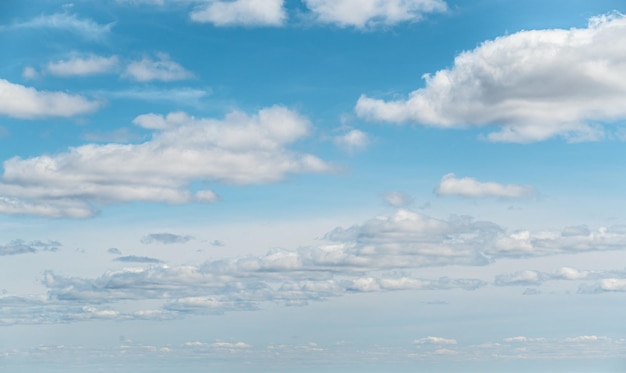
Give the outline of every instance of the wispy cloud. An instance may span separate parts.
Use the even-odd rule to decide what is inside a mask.
[[[0,256],[11,255],[23,254],[30,253],[35,253],[43,251],[57,251],[61,245],[58,241],[33,241],[15,240],[5,244],[0,244]]]
[[[496,197],[505,198],[522,198],[531,196],[534,192],[532,187],[525,185],[503,184],[492,182],[481,182],[473,178],[467,177],[461,178],[457,178],[455,174],[449,173],[442,178],[439,184],[435,189],[435,193],[440,196],[446,196],[453,195],[471,198]]]
[[[73,32],[79,36],[87,39],[100,40],[104,38],[109,34],[115,23],[101,24],[87,18],[79,18],[76,14],[62,13],[47,15],[41,15],[30,20],[14,23],[7,27],[16,29],[25,28],[42,28],[62,30]]]
[[[445,11],[448,5],[442,0],[304,0],[305,5],[309,8],[316,22],[336,25],[340,27],[354,27],[360,29],[372,28],[379,26],[390,26],[405,22],[416,22],[421,20],[425,14]]]
[[[146,57],[138,61],[132,62],[128,64],[122,76],[139,82],[160,81],[168,82],[172,81],[183,80],[193,77],[192,73],[174,61],[172,61],[168,55],[163,53],[158,53],[156,60]]]
[[[185,243],[193,240],[193,237],[188,235],[180,235],[169,233],[153,233],[146,236],[141,239],[141,243],[148,244],[156,243],[167,244]]]
[[[334,143],[338,146],[350,152],[353,152],[363,150],[369,146],[370,142],[369,136],[365,132],[355,129],[351,129],[344,134],[334,137]]]
[[[150,257],[129,255],[131,256],[123,256],[115,258],[114,261],[126,263],[142,263],[155,264],[162,263],[162,261],[158,259]]]
[[[284,8],[284,0],[266,0],[262,1],[254,0],[236,0],[232,1],[214,0],[209,0],[206,4],[199,6],[189,14],[191,19],[196,22],[210,23],[218,27],[233,26],[247,26],[251,27],[268,26],[282,26],[288,17]]]
[[[105,57],[91,54],[84,57],[76,56],[66,60],[61,60],[47,63],[45,70],[52,75],[61,76],[86,76],[114,72],[117,68],[119,64],[119,58],[116,56]]]

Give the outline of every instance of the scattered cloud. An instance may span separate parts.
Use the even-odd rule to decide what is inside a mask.
[[[358,115],[369,120],[399,123],[409,122],[426,126],[453,128],[493,126],[499,129],[488,134],[486,140],[498,142],[524,142],[542,141],[559,135],[572,142],[597,140],[603,137],[604,129],[597,123],[617,121],[626,118],[626,109],[622,103],[626,98],[626,67],[624,60],[626,48],[620,41],[626,37],[626,17],[618,12],[590,19],[587,29],[582,28],[521,31],[485,42],[474,50],[462,53],[456,57],[452,68],[438,71],[433,75],[424,75],[426,86],[410,93],[408,99],[388,101],[361,95],[355,109]]]
[[[234,0],[230,1],[218,0],[209,0],[206,4],[198,7],[189,14],[192,21],[204,23],[210,23],[217,27],[238,26],[247,26],[251,27],[270,26],[282,26],[287,19],[287,15],[284,6],[284,0],[266,0],[262,1],[254,0]]]
[[[116,255],[122,255],[122,253],[119,249],[115,248],[109,248],[107,251],[108,253]]]
[[[34,241],[14,240],[6,244],[0,244],[0,256],[13,255],[23,254],[30,253],[35,253],[43,251],[57,251],[61,245],[58,241]]]
[[[57,13],[49,15],[42,15],[27,21],[13,23],[10,27],[15,29],[26,28],[41,28],[63,30],[69,31],[86,39],[99,40],[103,39],[109,34],[114,23],[104,24],[100,24],[90,19],[83,19],[73,14],[65,13]]]
[[[141,243],[148,244],[156,243],[167,244],[184,243],[188,242],[194,238],[188,235],[179,235],[168,233],[154,233],[146,236],[141,239]]]
[[[102,102],[95,101],[91,101],[79,95],[73,95],[61,92],[38,91],[34,88],[12,83],[4,79],[0,79],[0,114],[21,119],[32,119],[50,117],[70,117],[90,113],[96,110],[102,106]]]
[[[429,336],[424,338],[418,339],[413,342],[416,344],[437,344],[452,345],[456,345],[458,340],[454,339],[450,339],[446,338]]]
[[[456,289],[471,291],[488,285],[480,279],[443,277],[431,279],[419,277],[413,272],[420,267],[455,265],[485,265],[495,260],[514,257],[534,257],[582,252],[621,249],[626,242],[626,234],[604,228],[590,231],[588,236],[561,235],[557,232],[511,233],[493,223],[475,220],[465,217],[453,217],[447,220],[436,219],[401,209],[389,216],[376,218],[346,229],[336,228],[327,234],[323,244],[291,250],[272,250],[264,254],[209,260],[198,266],[192,265],[172,266],[163,264],[109,271],[96,278],[67,277],[48,271],[43,282],[47,289],[49,302],[67,302],[93,306],[106,305],[106,310],[115,310],[118,302],[153,300],[160,303],[155,317],[179,317],[189,314],[220,314],[224,312],[259,309],[268,302],[286,305],[299,305],[356,292],[382,292],[404,290],[438,291]],[[499,286],[516,285],[520,286],[539,285],[546,280],[601,279],[599,286],[588,291],[626,291],[626,282],[617,278],[626,278],[626,273],[581,271],[566,267],[551,274],[528,270],[496,277],[494,283]],[[146,237],[159,242],[180,242],[181,236],[170,234],[154,234]],[[129,256],[118,261],[157,264],[153,258]],[[420,343],[452,344],[449,340],[432,337]],[[135,317],[120,312],[121,317]]]
[[[26,79],[32,79],[37,78],[39,74],[35,68],[31,66],[27,66],[23,69],[22,73],[22,77]]]
[[[403,192],[395,191],[384,194],[384,201],[390,206],[398,208],[402,208],[406,207],[412,203],[413,199],[411,196]]]
[[[71,76],[85,76],[108,73],[114,72],[118,68],[119,62],[119,58],[116,56],[107,57],[91,54],[84,57],[74,56],[69,59],[50,62],[46,65],[46,71],[53,75],[66,77]]]
[[[539,286],[548,281],[584,281],[578,288],[578,293],[585,294],[595,294],[614,291],[626,291],[626,270],[602,270],[604,271],[581,270],[569,267],[563,267],[552,273],[533,270],[524,270],[506,274],[497,275],[494,280],[494,285],[499,286]],[[533,294],[538,293],[538,289],[527,289],[528,294]]]
[[[446,196],[453,195],[471,198],[496,197],[505,198],[519,198],[528,197],[533,194],[533,188],[529,186],[523,185],[508,184],[506,185],[493,182],[481,182],[469,177],[459,178],[453,173],[444,175],[434,192],[440,196]]]
[[[124,77],[140,82],[159,81],[169,82],[188,79],[193,77],[193,74],[177,63],[171,60],[167,54],[163,53],[157,53],[157,60],[147,57],[145,57],[139,61],[135,61],[128,64],[123,74]]]
[[[356,129],[351,129],[346,133],[342,135],[336,136],[334,139],[334,143],[341,148],[346,150],[349,152],[353,152],[363,150],[370,144],[370,140],[368,135],[366,133]]]
[[[191,191],[190,186],[193,181],[221,182],[240,185],[269,183],[281,180],[288,174],[306,172],[325,172],[331,170],[331,166],[313,155],[295,152],[288,149],[290,144],[306,136],[310,126],[309,121],[297,113],[281,106],[273,106],[250,115],[237,111],[232,112],[223,119],[198,119],[183,113],[172,113],[164,117],[154,115],[140,116],[135,122],[149,128],[148,123],[164,123],[165,130],[155,131],[151,139],[139,144],[89,144],[71,148],[67,152],[22,159],[16,156],[4,162],[4,172],[0,180],[0,213],[82,218],[96,214],[94,204],[140,201],[164,202],[176,204],[194,202],[213,202],[217,200],[215,193],[209,190]]]
[[[399,23],[420,21],[426,13],[446,12],[447,6],[443,0],[303,0],[317,22],[335,25],[341,27],[354,27],[360,29],[365,29],[380,26],[391,26]]]
[[[209,88],[200,89],[184,87],[167,89],[143,87],[144,88],[133,88],[115,91],[93,91],[94,96],[103,96],[109,99],[137,100],[142,101],[172,103],[183,106],[199,107],[204,99],[212,94],[212,90]]]
[[[251,345],[244,342],[215,342],[210,345],[211,347],[216,348],[237,349],[245,349],[253,347]]]
[[[130,256],[123,256],[115,258],[114,261],[128,263],[144,263],[155,264],[162,263],[162,261],[158,259],[149,257],[141,256],[136,256],[132,255]]]

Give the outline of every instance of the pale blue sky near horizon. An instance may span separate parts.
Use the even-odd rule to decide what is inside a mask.
[[[0,370],[10,372],[148,371],[309,372],[620,372],[626,368],[626,335],[620,311],[626,303],[626,178],[622,160],[626,155],[626,8],[623,1],[386,0],[183,0],[7,1],[0,3],[0,239]]]

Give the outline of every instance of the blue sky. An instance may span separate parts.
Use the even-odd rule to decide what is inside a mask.
[[[626,10],[622,1],[299,0],[143,0],[63,1],[4,1],[0,6],[0,230],[0,365],[4,371],[77,372],[207,372],[402,372],[618,372],[625,368],[626,341],[621,314],[626,290],[626,227],[623,166],[626,111]]]

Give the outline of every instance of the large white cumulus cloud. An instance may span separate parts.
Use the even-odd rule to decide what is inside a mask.
[[[307,135],[311,123],[297,113],[281,106],[264,108],[252,116],[238,111],[228,114],[223,120],[194,118],[184,113],[172,113],[166,116],[147,114],[136,118],[135,123],[146,128],[159,128],[150,140],[139,144],[87,144],[56,155],[43,155],[26,159],[15,157],[4,162],[4,172],[0,180],[0,213],[23,213],[50,216],[86,217],[94,213],[90,204],[138,201],[151,201],[171,203],[185,203],[193,201],[211,202],[218,197],[210,190],[192,190],[188,187],[194,181],[211,181],[243,185],[278,181],[289,173],[327,171],[331,166],[313,155],[290,151],[286,146]]]
[[[487,135],[488,140],[503,142],[528,142],[545,140],[555,136],[562,136],[571,141],[595,140],[603,136],[603,130],[598,123],[615,121],[626,118],[626,45],[626,17],[618,13],[592,18],[586,28],[559,29],[523,31],[485,42],[474,50],[463,53],[456,57],[452,68],[424,75],[426,86],[411,92],[407,99],[388,101],[361,95],[355,109],[358,115],[371,120],[399,123],[410,122],[427,126],[454,128],[473,126],[498,126],[498,130]]]

